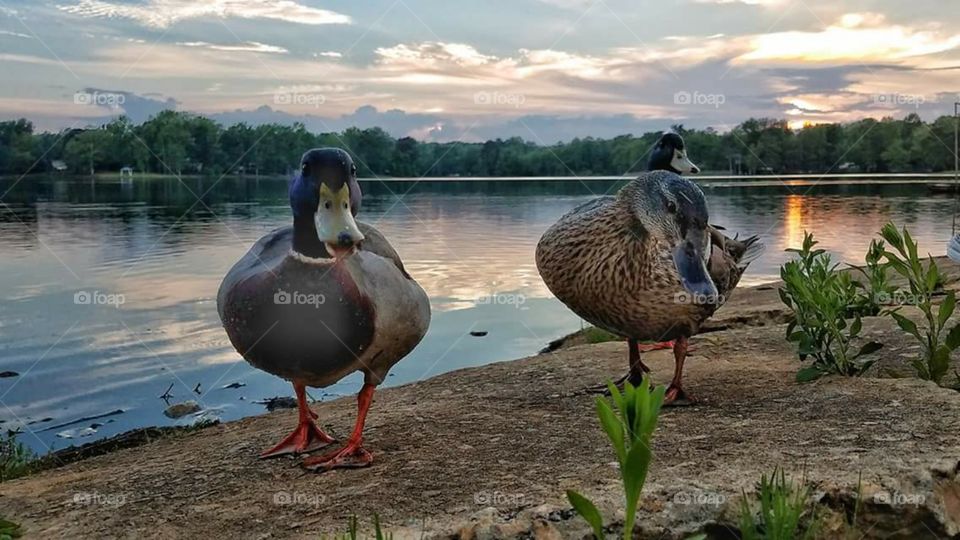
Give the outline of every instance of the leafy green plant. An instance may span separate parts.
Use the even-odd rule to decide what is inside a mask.
[[[883,313],[884,305],[891,302],[898,288],[890,281],[889,272],[889,263],[884,262],[885,245],[882,240],[872,239],[864,258],[865,267],[854,266],[864,275],[864,282],[855,282],[864,292],[859,303],[858,310],[861,316],[875,316]]]
[[[788,481],[783,469],[775,469],[770,476],[762,475],[758,492],[755,496],[759,503],[759,512],[755,512],[748,496],[743,493],[739,518],[739,527],[743,540],[791,540],[813,538],[816,531],[816,520],[810,520],[810,524],[804,528],[803,518],[810,493],[810,488],[795,486],[792,481]]]
[[[30,471],[31,466],[36,457],[34,453],[16,439],[20,432],[8,431],[4,434],[0,434],[0,482],[13,479],[26,474]]]
[[[908,281],[911,303],[922,312],[925,324],[922,329],[914,322],[896,310],[890,313],[902,330],[915,337],[921,345],[920,355],[910,362],[920,378],[941,383],[950,369],[950,354],[960,346],[960,323],[947,330],[946,326],[956,307],[956,299],[954,291],[948,291],[936,310],[931,297],[941,288],[945,278],[938,268],[932,256],[928,256],[928,266],[924,269],[917,245],[905,227],[901,231],[892,223],[887,223],[879,232],[895,251],[885,251],[884,255],[891,267]]]
[[[0,540],[10,540],[21,537],[23,533],[22,527],[18,524],[0,517]]]
[[[662,385],[651,390],[649,378],[645,377],[637,388],[626,382],[622,394],[612,383],[608,383],[611,400],[598,396],[596,403],[597,415],[601,425],[615,451],[619,465],[625,496],[626,507],[623,540],[629,540],[632,536],[636,512],[652,458],[650,442],[657,423],[666,388]],[[592,502],[577,492],[568,489],[567,497],[574,508],[591,526],[597,539],[604,539],[602,515]]]
[[[851,341],[859,337],[862,327],[861,315],[857,309],[862,297],[857,286],[848,273],[838,271],[829,254],[824,249],[815,249],[817,242],[810,233],[806,233],[801,249],[786,250],[797,254],[797,259],[786,263],[781,269],[781,275],[784,285],[779,291],[781,300],[792,310],[794,317],[787,327],[786,336],[788,341],[797,343],[801,362],[812,356],[814,364],[800,370],[796,379],[801,382],[809,381],[831,373],[852,376],[860,375],[872,365],[873,361],[861,358],[880,349],[882,344],[875,342],[868,342],[854,352]]]

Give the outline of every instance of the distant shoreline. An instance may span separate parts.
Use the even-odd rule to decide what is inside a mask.
[[[702,174],[688,176],[697,182],[784,181],[850,180],[854,183],[935,183],[955,179],[957,175],[953,170],[948,172],[926,173],[803,173],[752,175]],[[363,182],[438,182],[517,181],[617,181],[630,180],[642,173],[640,172],[617,176],[448,176],[426,177],[368,177],[358,178]],[[21,177],[13,175],[0,177],[0,181],[45,177],[59,177],[72,180],[89,180],[91,176],[83,175],[52,173],[32,173]],[[288,180],[290,176],[273,174],[267,175],[244,175],[230,174],[223,177],[252,180]],[[134,173],[132,181],[157,180],[176,178],[176,175],[155,173]],[[117,181],[121,180],[120,171],[95,173],[93,180]],[[211,178],[218,179],[222,175],[182,174],[178,178],[194,180]]]

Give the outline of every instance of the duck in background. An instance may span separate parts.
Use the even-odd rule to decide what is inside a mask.
[[[953,237],[948,246],[947,255],[950,259],[956,262],[960,262],[960,234]]]
[[[672,341],[675,358],[674,375],[665,395],[665,405],[693,402],[682,386],[682,373],[689,337],[697,333],[701,324],[720,307],[737,284],[750,262],[762,253],[762,245],[756,236],[741,240],[727,238],[709,225],[705,195],[695,183],[671,172],[658,170],[645,173],[625,186],[614,196],[601,197],[575,208],[547,230],[539,241],[536,252],[536,264],[545,284],[558,299],[591,324],[627,339],[629,343],[629,373],[622,379],[638,385],[649,368],[643,364],[636,344],[640,341]]]
[[[653,149],[647,165],[647,171],[664,170],[680,174],[698,174],[701,170],[689,158],[686,149],[684,139],[678,134],[669,132],[663,134],[658,140]]]
[[[306,151],[289,190],[294,225],[276,230],[261,238],[225,276],[218,293],[218,313],[231,342],[246,361],[257,368],[293,382],[299,408],[298,427],[277,445],[261,454],[261,458],[312,452],[336,442],[318,426],[306,400],[306,386],[325,387],[358,370],[364,374],[364,384],[358,395],[358,413],[355,426],[344,448],[303,460],[304,467],[313,470],[368,466],[374,458],[362,445],[364,426],[376,386],[383,382],[390,368],[412,351],[425,335],[431,318],[428,295],[406,271],[400,257],[383,235],[372,226],[353,219],[363,202],[353,161],[347,152],[333,147]]]

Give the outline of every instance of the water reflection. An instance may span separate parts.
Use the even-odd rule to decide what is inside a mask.
[[[0,369],[20,372],[21,377],[0,380],[0,428],[32,423],[25,441],[37,450],[90,440],[66,441],[44,427],[121,408],[127,412],[104,420],[95,437],[106,436],[137,426],[169,423],[158,396],[172,383],[175,400],[195,399],[227,420],[264,411],[254,400],[291,393],[287,383],[248,367],[229,346],[216,315],[215,296],[221,277],[258,237],[289,222],[285,182],[234,178],[178,181],[167,179],[123,183],[55,178],[29,178],[15,184],[0,181],[0,194],[10,189],[0,208]],[[511,359],[533,353],[549,340],[580,327],[580,321],[553,298],[539,279],[534,262],[534,248],[541,233],[567,210],[597,195],[614,192],[623,181],[553,181],[541,179],[527,182],[364,182],[363,220],[376,224],[395,244],[409,270],[428,291],[434,312],[433,323],[422,345],[394,369],[388,385],[409,382],[458,368]],[[889,218],[909,226],[926,251],[944,252],[952,209],[949,196],[929,195],[922,185],[807,185],[705,185],[712,220],[733,232],[761,235],[769,250],[751,267],[745,281],[752,284],[775,279],[786,248],[799,246],[805,229],[815,231],[823,246],[849,262],[858,262],[872,235]],[[76,303],[77,292],[113,295],[125,301],[112,304]],[[314,396],[325,397],[355,392],[360,380],[354,376]],[[488,301],[497,294],[512,295],[513,302]],[[488,331],[488,337],[470,337],[470,330]],[[221,388],[230,382],[245,382],[240,389]]]

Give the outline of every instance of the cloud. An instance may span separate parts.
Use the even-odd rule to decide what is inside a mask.
[[[782,5],[789,0],[693,0],[694,3],[705,4],[744,4],[749,5],[772,6]]]
[[[351,24],[351,18],[346,15],[323,9],[310,7],[291,0],[147,0],[144,4],[130,5],[99,0],[81,0],[77,3],[57,6],[65,12],[90,18],[122,18],[131,19],[143,26],[163,29],[179,21],[205,17],[255,19],[269,19],[311,25],[338,24]]]
[[[751,39],[751,51],[736,59],[741,62],[770,61],[789,61],[810,63],[856,61],[863,62],[900,60],[939,53],[957,48],[960,44],[960,34],[946,35],[934,30],[922,30],[900,25],[888,25],[881,14],[845,14],[838,22],[819,31],[788,31],[757,35]]]
[[[29,35],[21,33],[10,31],[4,30],[0,30],[0,35],[2,35],[20,38],[29,39],[33,39],[33,37]]]
[[[286,49],[278,46],[269,45],[257,42],[247,42],[236,45],[221,45],[209,43],[201,41],[195,42],[182,42],[177,44],[183,46],[204,48],[214,50],[233,52],[248,52],[265,53],[286,54],[290,52]]]
[[[480,54],[473,46],[459,43],[429,42],[409,45],[401,43],[392,47],[383,47],[375,49],[374,53],[380,57],[380,64],[387,66],[410,67],[419,69],[436,68],[446,65],[468,66],[473,67],[492,63],[496,61],[497,57]]]

